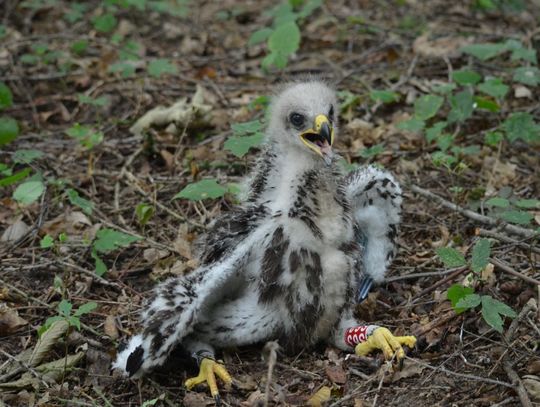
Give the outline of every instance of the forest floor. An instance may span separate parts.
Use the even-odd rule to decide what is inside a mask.
[[[182,383],[195,372],[194,366],[178,361],[139,380],[127,380],[109,371],[118,344],[138,329],[138,313],[156,283],[172,275],[188,274],[197,264],[191,245],[212,219],[231,208],[237,200],[231,191],[215,199],[196,201],[172,198],[188,184],[211,177],[222,185],[240,183],[257,153],[256,147],[240,159],[223,147],[235,124],[264,118],[264,103],[277,83],[311,73],[334,83],[343,100],[337,149],[349,164],[378,163],[396,174],[404,189],[404,208],[399,253],[385,281],[358,308],[358,318],[402,334],[414,333],[419,339],[416,349],[410,350],[401,370],[383,361],[381,355],[362,359],[323,345],[289,357],[278,352],[268,396],[271,405],[305,405],[319,389],[331,389],[330,398],[321,396],[322,404],[334,406],[529,406],[540,402],[540,327],[537,308],[540,253],[538,242],[540,182],[540,150],[537,144],[494,131],[514,112],[525,112],[533,121],[519,129],[538,137],[540,75],[531,56],[540,46],[540,4],[536,1],[329,1],[299,22],[302,44],[283,70],[261,70],[266,44],[246,45],[252,33],[271,24],[272,1],[189,2],[178,16],[123,7],[121,1],[30,1],[4,0],[0,6],[0,80],[10,88],[14,99],[1,113],[18,121],[21,135],[0,149],[1,176],[25,171],[46,188],[35,200],[16,197],[17,183],[0,187],[0,406],[65,406],[212,405],[213,401],[204,387],[187,392]],[[397,124],[415,115],[426,123],[435,118],[416,109],[415,100],[452,80],[467,89],[477,85],[474,73],[458,78],[452,73],[464,69],[499,78],[509,86],[501,97],[475,99],[478,109],[451,125],[451,136],[430,143],[420,129],[405,130]],[[235,380],[233,388],[221,391],[224,406],[256,406],[265,396],[268,361],[261,345],[224,351],[221,356]],[[209,109],[202,117],[133,134],[129,128],[145,113],[158,105],[169,106],[184,97],[188,106],[198,87]],[[505,319],[502,334],[486,323],[479,307],[457,314],[447,298],[447,290],[454,284],[509,305],[519,316]],[[62,311],[70,325],[40,355],[40,363],[60,361],[60,374],[47,374],[23,354],[38,346],[38,329]],[[482,269],[473,274],[461,260],[441,262],[436,249],[450,246],[469,259],[479,239],[489,239],[490,250]],[[514,39],[524,47],[522,58],[505,53],[483,60],[461,51],[464,46],[480,43],[499,43]],[[118,231],[133,238],[96,253],[94,237],[103,229]],[[522,218],[509,227],[497,210],[519,201]],[[435,113],[441,121],[460,109],[460,98],[441,95],[451,101]],[[532,77],[513,81],[513,72],[521,66],[532,68]],[[96,266],[109,269],[101,277],[95,273]],[[372,90],[388,90],[377,99]],[[73,311],[87,303],[87,313]],[[443,148],[445,140],[458,149]],[[87,6],[80,14],[75,3]],[[34,150],[21,160],[21,151]]]

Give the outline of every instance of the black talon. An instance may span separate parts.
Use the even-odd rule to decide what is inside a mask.
[[[221,405],[221,400],[220,395],[216,395],[214,398],[216,407],[221,407],[222,403]]]
[[[370,276],[366,275],[364,275],[361,280],[359,284],[359,286],[357,298],[357,303],[359,304],[365,300],[366,299],[373,284],[373,280]]]

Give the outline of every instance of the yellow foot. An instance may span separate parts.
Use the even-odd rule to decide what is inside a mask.
[[[365,342],[360,343],[356,345],[355,352],[357,356],[365,356],[376,349],[381,349],[386,359],[389,360],[395,356],[400,366],[405,355],[402,345],[405,345],[412,348],[416,345],[416,338],[413,336],[395,336],[386,328],[380,327],[375,329]]]
[[[224,382],[226,386],[230,386],[232,382],[232,378],[223,365],[209,358],[203,358],[200,364],[200,370],[198,376],[186,380],[185,385],[188,390],[191,390],[194,386],[207,382],[211,395],[215,400],[217,405],[221,404],[219,393],[216,381],[216,375]]]

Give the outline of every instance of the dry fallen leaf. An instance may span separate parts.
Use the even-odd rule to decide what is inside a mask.
[[[428,32],[416,38],[413,44],[413,51],[417,54],[428,57],[457,57],[460,53],[460,48],[472,41],[468,38],[454,35],[445,37],[431,38],[432,33]]]
[[[16,241],[23,237],[31,228],[22,220],[18,219],[11,225],[6,229],[0,238],[0,241],[5,242]]]
[[[2,303],[0,306],[0,336],[6,336],[14,333],[18,331],[22,327],[28,324],[28,322],[19,316],[17,310],[13,309]]]
[[[331,398],[331,388],[327,386],[323,386],[310,398],[308,399],[306,404],[312,407],[320,407]]]
[[[107,316],[104,323],[104,333],[112,339],[117,339],[119,336],[118,330],[116,324],[116,317],[113,315],[107,315]]]
[[[347,380],[347,376],[346,373],[341,366],[327,366],[325,370],[328,377],[333,383],[340,384],[345,384]]]
[[[394,373],[392,377],[392,382],[395,382],[399,380],[421,374],[425,367],[414,361],[409,359],[405,359],[401,369]]]
[[[179,226],[177,236],[173,244],[174,249],[182,256],[188,260],[192,259],[192,253],[191,248],[193,237],[191,233],[189,233],[187,224],[184,223]]]
[[[212,109],[212,105],[208,104],[205,98],[205,91],[201,86],[197,85],[197,89],[191,100],[187,98],[182,98],[169,107],[159,106],[147,112],[130,128],[130,132],[136,136],[140,136],[149,128],[153,126],[162,127],[174,122],[178,128],[183,128],[194,121],[199,121],[208,122],[208,115]]]
[[[60,232],[64,232],[68,235],[72,236],[75,235],[80,235],[80,231],[89,226],[93,226],[90,220],[83,212],[77,211],[67,211],[44,223],[40,230],[43,233],[48,234],[56,238]]]
[[[531,397],[532,401],[536,402],[540,402],[540,377],[532,375],[527,375],[523,377],[523,384],[528,393]]]

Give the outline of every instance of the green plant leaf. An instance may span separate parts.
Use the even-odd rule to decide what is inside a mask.
[[[91,253],[91,257],[94,259],[95,263],[95,271],[96,275],[100,276],[100,277],[104,275],[108,270],[105,264],[101,258],[98,255],[95,249],[93,249]]]
[[[453,135],[449,134],[440,134],[436,139],[436,143],[440,150],[443,152],[447,151],[452,145],[454,141],[454,139]]]
[[[457,88],[456,84],[452,82],[453,83],[446,83],[432,86],[432,91],[439,94],[446,95],[450,93]]]
[[[29,149],[20,149],[22,150],[17,150],[13,155],[12,159],[14,163],[25,164],[29,164],[35,160],[40,158],[44,155],[42,151]]]
[[[78,99],[79,103],[84,104],[90,104],[88,105],[103,107],[108,105],[109,101],[108,97],[104,96],[96,98],[93,98],[89,96],[79,93],[78,95]]]
[[[83,39],[76,41],[72,44],[70,48],[72,52],[76,54],[77,56],[81,56],[85,54],[86,50],[88,49],[89,43],[87,40]]]
[[[484,203],[488,206],[504,208],[509,207],[510,203],[507,199],[499,197],[494,197],[489,199]]]
[[[483,97],[479,96],[475,96],[474,99],[475,107],[478,109],[486,110],[492,112],[497,112],[501,109],[498,103],[488,98]]]
[[[484,295],[481,299],[482,305],[482,315],[485,322],[501,334],[503,330],[503,321],[500,315],[509,316],[507,317],[515,318],[517,315],[512,309],[505,304],[499,301],[488,295]]]
[[[440,136],[442,131],[447,125],[447,123],[443,121],[435,123],[432,127],[426,129],[426,141],[431,142],[435,140]]]
[[[521,67],[514,70],[513,80],[517,82],[532,86],[537,86],[540,82],[540,70],[536,67]]]
[[[499,217],[504,220],[511,223],[523,225],[529,224],[534,217],[533,215],[527,212],[516,210],[509,210],[499,214]]]
[[[143,226],[148,222],[153,215],[154,213],[154,208],[152,205],[145,203],[141,203],[136,206],[136,216],[139,223]]]
[[[249,122],[231,124],[231,128],[235,136],[241,136],[256,133],[262,130],[262,123],[258,120],[249,121]]]
[[[224,148],[232,152],[235,156],[240,158],[244,156],[252,147],[256,147],[262,144],[264,140],[264,133],[257,133],[250,136],[230,136],[224,144]]]
[[[31,169],[27,167],[22,170],[17,172],[14,174],[1,179],[0,180],[0,187],[2,187],[12,185],[26,178],[27,178],[31,171]]]
[[[370,98],[373,100],[377,102],[388,103],[393,103],[399,101],[401,97],[399,93],[393,91],[387,90],[372,90],[370,93]]]
[[[47,233],[40,241],[40,248],[45,249],[52,247],[54,245],[54,241],[53,237],[48,234]]]
[[[489,257],[491,253],[491,244],[489,240],[485,238],[481,238],[483,239],[478,240],[473,248],[471,258],[471,267],[474,273],[479,273],[487,266],[489,261]]]
[[[436,249],[436,253],[445,265],[447,267],[453,268],[454,267],[460,267],[466,265],[466,262],[464,257],[460,252],[455,249],[449,247],[440,248]]]
[[[322,0],[308,0],[304,2],[303,1],[304,5],[298,16],[300,18],[306,18],[311,15],[314,11],[322,5]]]
[[[348,91],[344,90],[345,91],[340,91],[337,93],[340,103],[340,109],[341,111],[345,111],[350,108],[352,108],[359,104],[361,101],[360,97]]]
[[[252,46],[263,42],[266,41],[273,32],[273,30],[269,28],[263,28],[254,32],[250,37],[248,41],[248,46]]]
[[[517,201],[516,200],[515,205],[518,207],[524,209],[540,209],[540,200],[536,199],[521,199]]]
[[[84,213],[88,214],[86,215],[91,215],[93,210],[94,205],[93,202],[81,197],[77,191],[73,189],[67,189],[66,192],[69,199],[70,203],[82,209]]]
[[[74,312],[74,316],[79,317],[85,314],[87,314],[97,308],[97,303],[93,302],[89,302],[82,305]]]
[[[474,290],[470,287],[466,287],[460,284],[453,284],[447,291],[447,299],[451,301],[452,307],[456,313],[456,314],[460,314],[468,308],[458,308],[457,303],[463,298],[469,295],[474,293]]]
[[[450,104],[452,108],[448,115],[447,119],[449,123],[459,122],[463,122],[472,116],[474,108],[474,101],[472,93],[468,90],[464,90],[455,94],[450,97]]]
[[[489,145],[490,146],[495,147],[504,139],[504,135],[501,132],[495,131],[491,132],[486,132],[484,140],[485,144]]]
[[[490,59],[506,51],[507,49],[505,45],[501,43],[485,43],[481,44],[472,44],[462,47],[461,51],[465,53],[473,56],[483,61]]]
[[[134,64],[129,62],[122,61],[113,64],[109,66],[109,72],[116,73],[120,73],[120,75],[124,78],[128,78],[134,75],[136,70],[135,66]]]
[[[217,182],[215,179],[205,179],[195,183],[189,184],[181,191],[174,196],[173,199],[182,198],[196,201],[210,198],[211,199],[217,198],[222,196],[226,193],[227,189],[219,184]]]
[[[482,83],[478,85],[478,89],[482,92],[486,94],[495,98],[504,98],[509,91],[509,87],[503,83],[501,79],[497,78],[492,78],[486,80]]]
[[[519,139],[528,142],[536,142],[540,141],[540,126],[534,120],[532,115],[526,112],[518,112],[516,113],[512,113],[502,124],[501,128],[504,130],[509,141],[513,142]]]
[[[475,85],[481,80],[482,76],[475,71],[469,70],[459,70],[452,73],[452,79],[457,83],[461,85]]]
[[[28,181],[19,185],[13,193],[13,198],[17,201],[22,204],[27,205],[35,201],[42,195],[45,190],[45,186],[42,181],[38,180]]]
[[[301,34],[297,24],[293,21],[277,26],[268,39],[268,47],[270,51],[282,54],[287,56],[297,51],[299,47]]]
[[[284,69],[287,65],[288,59],[288,55],[282,53],[273,51],[269,54],[262,60],[261,65],[264,70],[269,70],[270,66],[274,66],[279,69]]]
[[[417,118],[411,118],[411,119],[399,122],[396,127],[401,130],[403,130],[413,132],[419,132],[423,129],[425,125],[424,121]]]
[[[75,316],[70,316],[67,320],[70,325],[76,327],[78,331],[81,327],[79,318]]]
[[[14,140],[18,136],[19,132],[19,127],[17,122],[14,118],[3,116],[5,117],[0,117],[0,146],[7,144]]]
[[[169,61],[168,59],[157,59],[150,62],[148,66],[148,74],[154,77],[159,77],[165,74],[177,74],[178,70],[177,66]]]
[[[468,309],[473,308],[477,306],[481,303],[481,297],[477,294],[470,294],[466,295],[462,298],[456,303],[456,308],[463,309]]]
[[[6,108],[11,107],[13,103],[12,97],[12,93],[10,89],[4,82],[0,82],[0,110],[2,110]]]
[[[93,244],[94,249],[98,252],[105,253],[112,251],[120,247],[127,247],[132,243],[137,241],[141,239],[140,237],[129,235],[125,233],[111,229],[106,228],[104,229],[100,229],[96,234],[96,239]]]
[[[80,20],[84,17],[84,13],[88,7],[84,4],[78,3],[73,2],[73,4],[71,4],[70,9],[64,13],[64,17],[68,22],[73,24],[74,23]]]
[[[435,116],[441,107],[444,101],[443,97],[436,95],[425,95],[415,100],[414,107],[415,117],[420,120],[427,120]]]
[[[511,59],[512,61],[523,60],[529,62],[533,64],[537,64],[537,53],[535,49],[518,48],[512,51]]]
[[[441,151],[437,151],[432,154],[432,160],[434,164],[434,165],[439,166],[443,165],[449,168],[453,165],[457,163],[457,159],[454,155],[447,154]]]
[[[375,145],[362,149],[359,153],[360,156],[367,159],[367,158],[371,158],[376,156],[384,151],[384,143],[380,143]]]
[[[155,405],[159,400],[160,399],[156,398],[154,399],[148,400],[144,402],[141,406],[142,407],[150,407]]]
[[[93,26],[98,32],[107,33],[111,32],[117,25],[117,21],[114,15],[110,13],[107,13],[100,16],[95,17],[93,20]]]
[[[72,308],[72,304],[67,300],[66,299],[62,299],[62,300],[58,305],[58,310],[61,316],[69,317],[71,313]]]
[[[84,148],[90,149],[94,147],[103,141],[104,136],[101,131],[96,131],[91,127],[77,123],[70,128],[66,130],[66,134],[71,137],[77,139]]]

